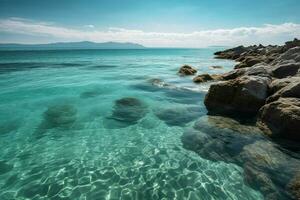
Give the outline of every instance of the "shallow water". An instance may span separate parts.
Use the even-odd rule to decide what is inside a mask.
[[[217,49],[149,49],[147,50],[96,50],[0,52],[0,199],[181,199],[263,199],[261,192],[253,189],[244,181],[244,170],[239,165],[221,160],[217,161],[197,154],[184,148],[181,139],[183,133],[193,127],[195,122],[206,115],[206,110],[203,104],[203,98],[210,84],[195,85],[191,82],[192,77],[180,77],[176,74],[179,67],[185,63],[197,67],[200,73],[219,73],[231,70],[234,62],[213,59],[213,53]],[[223,65],[224,69],[211,69],[210,65]]]

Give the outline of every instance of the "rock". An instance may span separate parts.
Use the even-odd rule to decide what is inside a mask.
[[[245,70],[244,75],[253,76],[259,76],[264,77],[271,78],[271,74],[270,69],[271,67],[267,65],[257,64],[259,65],[256,65],[252,67],[244,68]]]
[[[197,70],[192,67],[188,65],[185,65],[180,68],[178,73],[182,75],[193,75],[197,73]]]
[[[192,80],[196,83],[201,83],[214,80],[222,80],[222,76],[220,75],[212,75],[206,74],[202,74],[197,76]]]
[[[61,104],[57,105],[51,106],[44,112],[44,120],[43,125],[44,123],[44,128],[49,128],[66,127],[70,127],[76,120],[76,115],[77,111],[75,107],[71,105],[67,104]]]
[[[201,116],[201,110],[197,107],[177,107],[175,108],[168,108],[159,110],[155,112],[155,114],[160,120],[164,121],[167,125],[172,126],[184,126],[188,123],[192,121]]]
[[[222,78],[225,80],[229,80],[234,79],[241,76],[245,74],[246,70],[245,68],[240,68],[242,69],[236,69],[224,74],[222,74]]]
[[[272,85],[272,87],[273,91],[277,89],[277,91],[267,99],[267,103],[269,103],[277,100],[281,97],[291,97],[300,98],[300,77],[293,77],[288,79],[288,81],[286,80],[282,82],[278,81]],[[283,88],[280,88],[281,87]]]
[[[294,47],[283,53],[274,60],[271,64],[273,65],[288,64],[286,63],[300,62],[300,47]]]
[[[0,175],[4,174],[12,170],[14,166],[9,164],[5,161],[4,160],[0,160]]]
[[[299,41],[296,37],[293,41],[289,41],[285,43],[285,47],[288,49],[293,48],[299,46],[300,46],[300,39]]]
[[[244,179],[246,183],[247,183],[253,188],[262,192],[264,196],[264,199],[269,200],[274,200],[278,199],[279,200],[280,193],[276,190],[278,190],[275,185],[271,179],[267,174],[260,170],[254,167],[250,164],[247,161],[244,166]]]
[[[300,141],[300,98],[279,98],[278,100],[265,105],[260,109],[257,125],[268,135],[276,137],[281,136],[279,137]]]
[[[216,57],[214,58],[223,59],[235,59],[239,58],[239,56],[243,53],[247,51],[247,50],[248,49],[243,46],[239,46],[237,47],[223,51],[220,51],[215,53]]]
[[[296,199],[300,199],[300,171],[299,171],[292,180],[288,183],[287,188],[287,189],[292,196],[292,197]]]
[[[292,63],[282,64],[278,66],[275,67],[272,71],[272,75],[276,78],[285,78],[289,76],[293,76],[297,74],[300,68],[300,62],[298,63]]]
[[[131,124],[131,123],[134,124],[139,120],[145,116],[147,112],[147,106],[142,102],[139,99],[131,97],[127,97],[115,101],[115,104],[113,112],[111,117],[110,118],[118,121],[125,122]]]
[[[288,156],[279,150],[275,145],[268,141],[259,140],[251,144],[244,146],[243,150],[240,155],[241,163],[249,162],[248,163],[249,166],[255,167],[258,169],[268,169],[268,170],[281,168],[279,167],[286,165],[286,163],[289,159]]]
[[[234,68],[236,69],[248,67],[251,67],[256,64],[260,63],[264,61],[264,59],[259,57],[249,56],[250,57],[246,57],[241,63],[237,64]]]
[[[236,113],[246,115],[256,115],[257,111],[263,106],[267,97],[268,91],[268,85],[271,80],[265,77],[253,76],[242,76],[242,77],[232,80],[220,82],[211,86],[205,98],[204,104],[209,111],[214,113],[227,114],[234,114]]]
[[[212,66],[209,68],[214,69],[223,69],[223,67],[221,66]]]
[[[269,86],[270,90],[270,93],[271,95],[277,92],[291,83],[300,82],[300,77],[288,77],[290,78],[277,79],[273,80]]]
[[[196,130],[205,131],[210,131],[213,129],[218,129],[218,131],[227,131],[235,132],[241,134],[248,134],[253,135],[256,133],[260,133],[260,130],[255,126],[255,123],[248,122],[243,124],[238,121],[235,119],[227,117],[219,116],[214,116],[206,115],[208,116],[202,117],[195,123],[194,127]]]
[[[102,93],[98,91],[85,91],[87,92],[83,92],[80,94],[80,98],[86,99],[87,98],[93,98],[98,96]]]

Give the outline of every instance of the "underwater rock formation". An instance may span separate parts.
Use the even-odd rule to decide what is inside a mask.
[[[300,140],[300,135],[295,133],[299,130],[300,108],[298,103],[300,96],[300,83],[299,79],[300,75],[300,41],[296,39],[288,42],[282,46],[271,46],[255,45],[247,47],[242,46],[215,53],[216,58],[228,59],[232,59],[240,62],[233,71],[221,75],[223,79],[228,81],[212,84],[205,99],[205,105],[211,114],[232,115],[236,114],[238,115],[243,114],[251,116],[259,116],[258,125],[267,135],[273,135],[282,136],[285,138],[293,140]]]
[[[138,99],[133,97],[127,97],[116,100],[115,103],[111,116],[108,117],[105,122],[107,128],[115,128],[121,128],[136,124],[137,122],[143,118],[144,118],[148,111],[147,106],[145,103]]]

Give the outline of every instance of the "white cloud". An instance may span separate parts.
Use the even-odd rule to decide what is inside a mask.
[[[59,40],[76,41],[88,40],[98,42],[114,41],[121,42],[133,42],[142,44],[151,47],[203,47],[211,45],[222,45],[255,44],[259,43],[268,44],[277,44],[289,39],[300,36],[300,24],[290,23],[279,24],[279,25],[266,24],[260,27],[241,27],[229,29],[220,29],[199,31],[183,33],[159,32],[147,32],[140,30],[132,30],[115,27],[111,27],[106,30],[98,30],[94,29],[84,30],[59,26],[52,23],[44,22],[40,22],[18,18],[10,18],[6,19],[0,19],[0,32],[16,33],[37,36],[50,36]],[[95,27],[92,25],[87,25],[91,28]]]

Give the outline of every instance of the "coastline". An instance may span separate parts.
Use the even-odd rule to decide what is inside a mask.
[[[195,131],[189,131],[182,136],[182,140],[185,147],[210,160],[230,162],[236,163],[244,169],[244,179],[250,186],[262,192],[266,199],[300,199],[300,163],[296,156],[288,157],[282,152],[287,152],[299,154],[300,128],[300,39],[287,42],[282,46],[270,46],[256,45],[247,47],[241,46],[214,53],[216,58],[233,60],[238,62],[232,71],[222,74],[201,74],[194,77],[194,82],[198,84],[215,81],[211,85],[205,98],[204,103],[208,111],[208,121],[197,122],[194,126]],[[232,133],[228,129],[239,129],[241,134],[247,132],[245,127],[249,121],[253,121],[262,132],[258,134],[265,138],[254,142]],[[178,73],[182,75],[196,75],[197,70],[190,66],[183,66]],[[230,150],[231,146],[238,145],[239,141],[241,149],[233,154],[223,152]],[[218,131],[211,130],[210,123],[220,126]],[[221,138],[226,142],[220,144],[215,138]],[[208,152],[211,146],[215,146],[214,152]],[[253,134],[249,137],[256,138],[257,134]],[[220,135],[220,128],[224,132]],[[283,171],[279,175],[277,171]],[[214,154],[218,155],[217,159]]]

